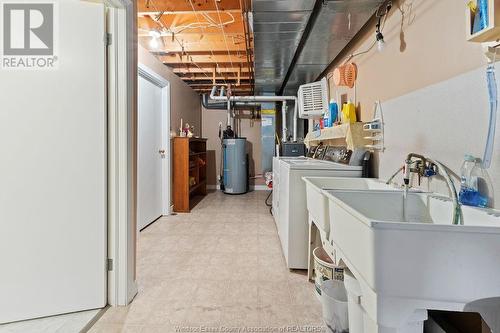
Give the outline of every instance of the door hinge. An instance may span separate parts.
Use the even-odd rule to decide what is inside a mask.
[[[107,259],[107,270],[109,271],[113,271],[113,263],[114,263],[113,259]]]
[[[108,46],[112,45],[112,34],[110,33],[106,33],[104,39],[105,39],[104,42],[105,40],[105,45]]]

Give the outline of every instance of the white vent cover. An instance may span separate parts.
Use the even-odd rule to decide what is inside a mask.
[[[299,117],[303,119],[317,118],[321,117],[324,113],[328,111],[328,86],[326,78],[323,78],[321,81],[315,82],[309,84],[301,85],[298,91]]]

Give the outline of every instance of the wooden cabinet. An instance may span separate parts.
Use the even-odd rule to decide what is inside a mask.
[[[175,137],[173,141],[173,200],[175,212],[189,212],[200,199],[207,194],[207,158],[206,143],[207,139],[197,138],[193,138]]]

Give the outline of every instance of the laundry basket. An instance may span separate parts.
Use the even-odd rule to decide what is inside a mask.
[[[332,280],[323,281],[321,288],[322,292],[321,297],[321,301],[323,312],[323,318],[327,327],[327,331],[331,333],[345,333],[349,332],[348,302],[347,292],[342,281]]]
[[[321,295],[321,286],[323,281],[330,280],[334,280],[343,281],[343,275],[344,273],[342,268],[336,266],[326,252],[322,247],[318,247],[313,250],[314,262],[314,277],[316,294],[319,299]]]

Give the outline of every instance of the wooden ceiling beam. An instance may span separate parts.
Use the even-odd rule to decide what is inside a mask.
[[[247,34],[247,24],[242,13],[251,7],[251,0],[137,0],[139,43],[154,54],[186,83],[197,91],[208,93],[214,84],[231,83],[235,93],[244,95],[253,93],[253,34]],[[163,33],[159,41],[159,46],[156,50],[150,47],[152,38],[149,33],[153,30]],[[224,23],[223,34],[220,26],[209,26],[215,21]],[[194,12],[192,7],[191,2],[194,6]],[[202,27],[197,26],[201,23]]]
[[[171,1],[159,0],[137,0],[137,11],[141,13],[146,12],[162,11],[171,12],[190,12],[193,8],[189,0],[175,0]],[[212,11],[217,11],[217,7],[220,11],[231,10],[241,10],[240,4],[240,0],[223,0],[217,1],[217,5],[216,7],[215,1],[209,0],[191,0],[194,7],[197,12]],[[243,5],[249,7],[250,0],[242,0]]]
[[[195,77],[185,76],[180,78],[184,81],[211,81],[213,85],[213,80],[220,81],[233,81],[230,83],[234,83],[238,84],[238,78],[233,77],[217,76],[208,77],[208,78],[203,76],[202,78],[201,76]],[[249,83],[245,81],[249,81],[252,79],[249,77],[244,77],[240,78],[240,84]]]
[[[172,15],[162,15],[160,20],[164,27],[170,29],[179,35],[194,34],[198,35],[203,34],[207,35],[212,34],[220,35],[221,31],[220,27],[212,26],[206,26],[209,22],[200,14],[195,15],[191,13],[192,14]],[[224,31],[227,36],[244,33],[244,23],[242,19],[241,13],[229,14],[221,15],[221,19],[219,20],[218,15],[209,15],[216,22],[228,22],[234,20],[234,22],[224,25]],[[138,18],[138,32],[139,36],[148,35],[149,31],[153,29],[158,29],[163,26],[157,22],[150,16],[147,15]],[[198,25],[199,22],[203,24],[204,28],[194,27],[186,29],[184,28],[191,24]]]
[[[167,65],[172,64],[194,63],[198,64],[203,63],[212,63],[217,64],[227,63],[231,64],[232,62],[236,66],[242,63],[247,64],[247,57],[243,55],[243,54],[239,56],[235,55],[215,55],[213,56],[209,54],[207,55],[195,55],[189,52],[185,55],[179,54],[175,54],[163,56],[158,56],[158,59]]]
[[[191,73],[201,74],[205,73],[209,75],[211,75],[212,71],[212,69],[199,68],[194,66],[195,65],[191,65],[187,67],[176,67],[172,68],[173,72],[177,74],[193,74]],[[239,67],[234,66],[236,67],[227,66],[229,67],[219,66],[218,71],[218,73],[222,74],[223,73],[236,73],[239,71]],[[246,67],[242,67],[241,70],[242,75],[248,74],[250,70]]]
[[[218,55],[227,56],[229,52],[225,51],[216,51],[204,50],[202,51],[189,51],[190,56],[191,55],[212,55],[212,53],[217,56]],[[158,56],[170,56],[180,54],[182,54],[182,52],[170,52],[172,51],[167,52],[159,50],[160,51],[151,51],[152,54]],[[238,56],[245,56],[245,53],[244,53],[240,51],[230,51],[229,54],[231,55]]]
[[[251,88],[247,88],[235,89],[233,86],[232,90],[235,94],[239,94],[242,92],[249,92],[253,90]],[[193,88],[194,91],[205,93],[210,93],[212,89],[204,88]]]
[[[216,62],[199,62],[193,63],[187,62],[187,58],[185,62],[177,62],[163,63],[166,65],[174,69],[190,68],[194,69],[195,68],[201,68],[206,71],[211,73],[214,66]],[[230,68],[232,72],[237,72],[239,69],[238,65],[247,66],[246,60],[245,62],[241,61],[234,61],[232,62],[218,62],[219,69],[226,69]],[[249,67],[253,67],[253,63],[251,63]]]
[[[212,51],[216,52],[223,51],[230,52],[237,51],[245,53],[246,51],[244,40],[240,38],[232,40],[233,39],[228,39],[226,44],[222,35],[205,35],[201,37],[198,35],[183,35],[176,37],[176,40],[172,40],[172,38],[162,37],[159,42],[160,46],[159,50],[164,50],[168,52],[190,52]],[[157,51],[148,47],[152,37],[147,36],[143,36],[139,38],[139,42],[151,51]]]
[[[211,83],[193,83],[188,85],[190,86],[190,87],[199,89],[201,88],[205,88],[209,90],[211,90],[213,86],[213,84]],[[242,89],[247,88],[252,88],[253,85],[251,84],[245,83],[247,84],[242,84],[238,86],[237,86],[233,84],[231,87],[234,88]]]
[[[193,12],[191,8],[190,10],[186,10],[184,11],[180,10],[176,11],[163,11],[165,12],[156,11],[152,10],[148,11],[140,11],[137,13],[139,17],[154,16],[156,16],[163,12],[163,16],[164,15],[193,15]],[[196,10],[199,15],[203,13],[205,14],[214,15],[218,15],[218,14],[217,10],[206,10],[200,11]],[[234,8],[236,9],[232,9],[224,10],[225,13],[230,13],[233,15],[239,15],[242,11],[238,8]]]
[[[196,65],[191,63],[189,68],[196,68],[199,70],[203,70],[196,73],[206,74],[211,77],[213,73],[215,67],[214,63],[197,63]],[[188,74],[192,73],[188,69],[187,64],[173,64],[164,64],[173,69],[177,69],[176,73],[179,74]],[[216,73],[219,75],[225,75],[222,73],[236,73],[239,69],[236,63],[233,63],[234,69],[230,71],[217,70]],[[230,64],[219,64],[222,66],[231,66]],[[250,74],[247,70],[246,75]],[[225,68],[221,67],[219,68]]]

